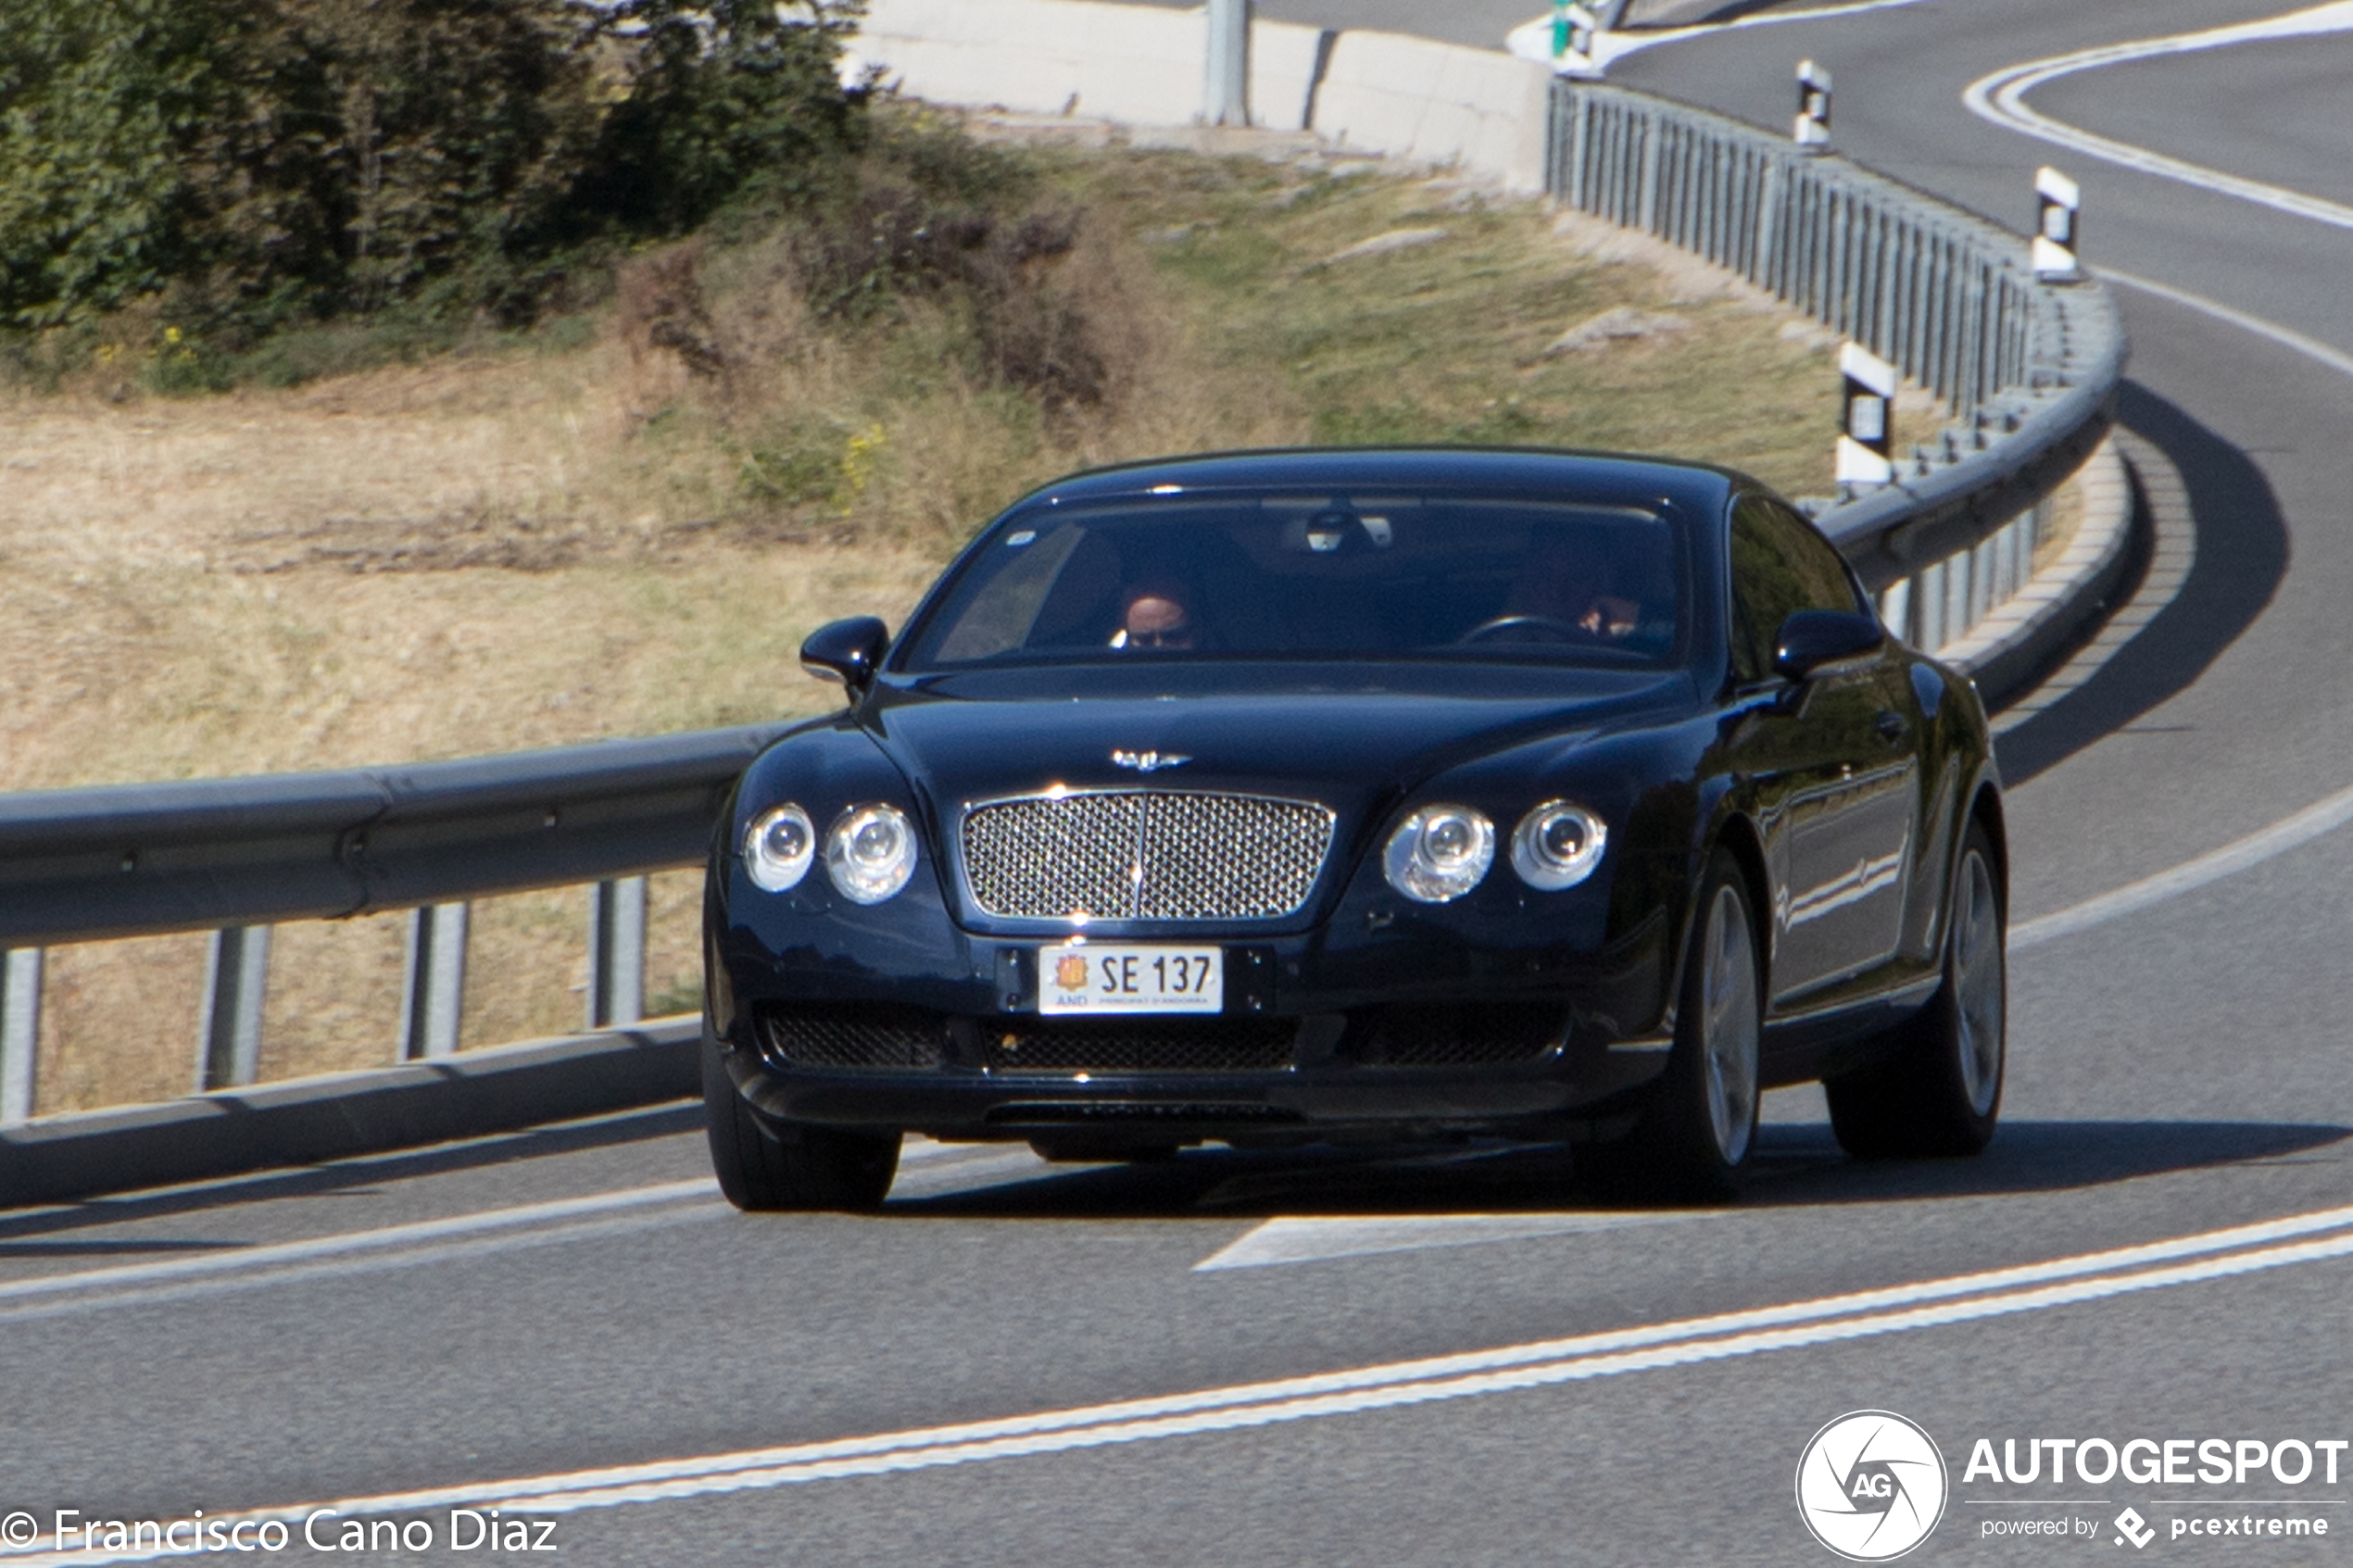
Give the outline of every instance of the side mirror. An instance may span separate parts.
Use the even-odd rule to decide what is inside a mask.
[[[1805,682],[1823,667],[1877,652],[1884,645],[1886,633],[1875,618],[1858,613],[1824,610],[1801,610],[1787,617],[1777,633],[1774,663],[1775,672],[1793,682]]]
[[[818,628],[805,639],[799,657],[806,671],[820,679],[843,684],[853,700],[871,684],[888,642],[888,631],[882,619],[867,616],[837,621]]]

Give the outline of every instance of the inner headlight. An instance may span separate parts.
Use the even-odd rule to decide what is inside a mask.
[[[1461,897],[1478,884],[1492,863],[1495,835],[1492,822],[1473,809],[1453,805],[1432,805],[1419,809],[1395,831],[1383,852],[1386,879],[1399,892],[1420,902],[1440,903]]]
[[[755,885],[771,893],[789,890],[803,880],[812,862],[816,841],[813,824],[806,812],[799,804],[786,803],[759,815],[747,828],[741,851],[747,873]]]
[[[1521,820],[1513,836],[1511,864],[1528,884],[1542,890],[1560,890],[1588,879],[1601,860],[1607,837],[1604,822],[1582,807],[1568,801],[1553,801],[1535,808]]]
[[[908,884],[916,859],[916,837],[912,823],[902,812],[887,804],[850,808],[836,822],[827,836],[825,854],[828,873],[836,887],[847,897],[859,904],[875,904],[893,897]]]

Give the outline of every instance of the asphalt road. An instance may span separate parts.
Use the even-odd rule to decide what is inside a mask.
[[[2082,180],[2088,258],[2171,291],[2120,288],[2135,350],[2123,414],[2159,524],[2194,559],[2088,684],[2004,734],[2016,868],[2011,1071],[2003,1134],[1979,1160],[1873,1168],[1840,1158],[1809,1090],[1775,1096],[1755,1195],[1735,1211],[1605,1211],[1587,1206],[1549,1150],[1275,1156],[1198,1151],[1158,1168],[1047,1168],[1021,1151],[916,1148],[882,1217],[740,1219],[715,1198],[692,1116],[676,1111],[0,1221],[0,1510],[163,1521],[312,1501],[427,1526],[431,1549],[345,1557],[449,1560],[452,1508],[547,1520],[565,1559],[589,1562],[1830,1562],[1800,1526],[1793,1479],[1807,1437],[1843,1411],[1892,1409],[1933,1433],[1950,1467],[1950,1507],[1913,1561],[2139,1554],[2113,1521],[2129,1505],[2158,1528],[2147,1552],[2333,1562],[2353,1549],[2353,1451],[2216,1482],[1965,1475],[1976,1440],[2353,1440],[2353,1081],[2338,983],[2353,901],[2353,832],[2336,831],[2062,935],[2032,923],[2246,838],[2353,784],[2353,542],[2344,477],[2353,447],[2353,231],[2032,141],[1963,107],[1969,82],[2025,61],[2269,14],[2218,0],[1921,0],[1919,4],[1734,30],[1627,56],[1615,78],[1779,126],[1801,55],[1837,71],[1836,144],[1873,165],[2020,227],[2041,161]],[[2056,120],[2246,179],[2343,201],[2353,160],[2353,33],[2118,63],[2054,81],[2029,101]],[[2208,1539],[2176,1524],[2324,1519],[2330,1535]],[[1458,34],[1482,8],[1346,6]],[[1989,1527],[2049,1519],[2078,1534],[1988,1537]]]

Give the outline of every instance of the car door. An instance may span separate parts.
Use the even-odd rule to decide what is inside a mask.
[[[1795,690],[1772,671],[1773,646],[1781,621],[1799,609],[1869,610],[1835,550],[1806,521],[1769,497],[1748,495],[1735,504],[1730,531],[1734,682],[1756,697],[1742,743],[1740,767],[1756,784],[1771,882],[1772,991],[1777,1004],[1879,965],[1894,954],[1900,937],[1919,791],[1913,721],[1892,651],[1825,670]]]

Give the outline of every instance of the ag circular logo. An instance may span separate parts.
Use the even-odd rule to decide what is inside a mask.
[[[1882,1411],[1860,1411],[1843,1415],[1818,1430],[1805,1448],[1796,1473],[1796,1497],[1801,1516],[1813,1536],[1831,1552],[1854,1562],[1877,1562],[1901,1557],[1927,1538],[1940,1521],[1948,1499],[1948,1475],[1939,1449],[1923,1428],[1901,1415]]]

